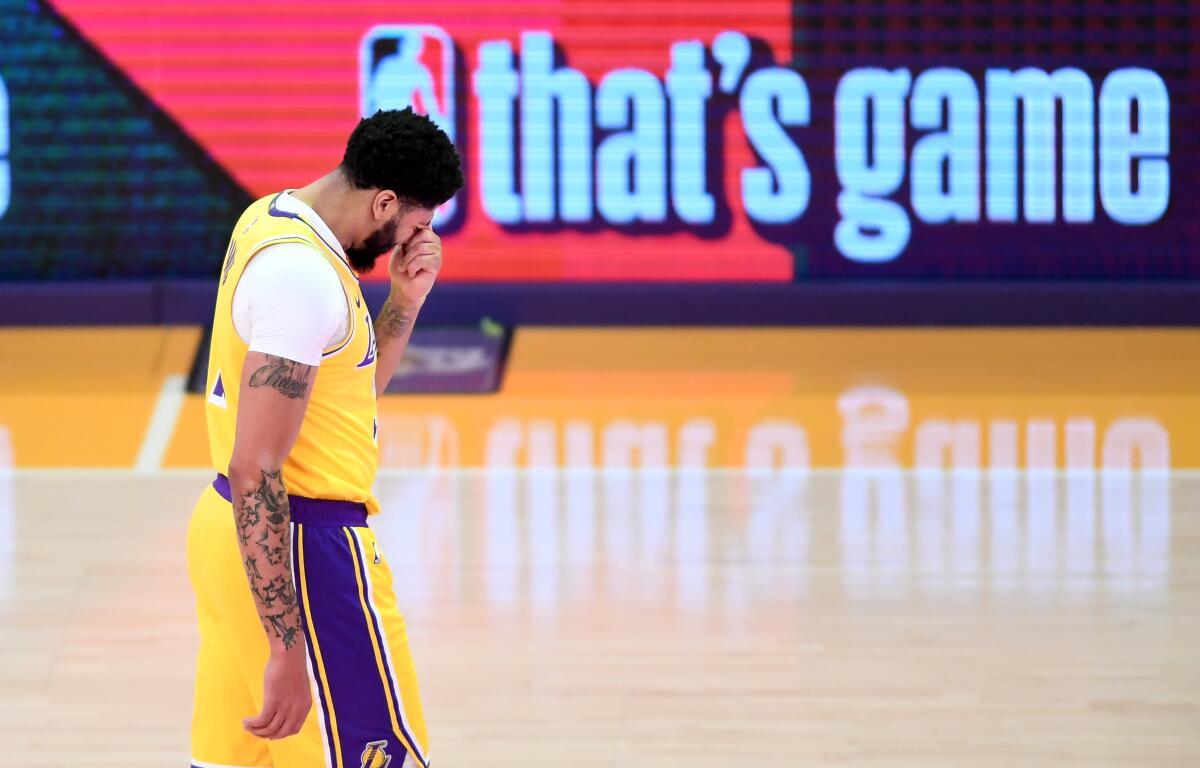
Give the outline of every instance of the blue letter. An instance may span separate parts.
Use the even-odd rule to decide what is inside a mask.
[[[704,65],[705,47],[698,41],[675,43],[671,48],[671,66],[666,75],[666,88],[670,101],[671,193],[674,210],[681,220],[693,224],[709,224],[715,219],[715,201],[706,190],[705,172],[706,168],[705,103],[712,91],[712,80]]]
[[[1057,207],[1055,176],[1057,137],[1054,100],[1061,100],[1063,113],[1063,219],[1068,222],[1091,222],[1094,218],[1094,164],[1095,148],[1093,87],[1088,75],[1077,68],[1062,68],[1051,74],[1039,69],[1025,68],[1014,73],[1009,70],[993,69],[986,71],[987,211],[990,221],[1016,222],[1016,152],[1017,100],[1024,104],[1024,212],[1027,222],[1053,223]]]
[[[481,195],[483,208],[494,221],[503,224],[518,224],[521,219],[521,200],[515,189],[514,166],[513,101],[518,91],[517,75],[512,66],[512,49],[507,41],[484,42],[478,47],[479,67],[474,76],[474,90],[479,106],[479,124],[481,167]]]
[[[801,150],[792,142],[782,125],[808,125],[810,118],[810,103],[808,90],[802,77],[793,70],[781,68],[760,69],[748,77],[741,91],[739,106],[747,138],[768,167],[744,169],[742,173],[743,202],[748,215],[759,223],[782,224],[796,220],[806,209],[810,198],[811,178]]]
[[[912,77],[907,69],[890,70],[862,68],[849,71],[839,83],[835,97],[835,162],[838,179],[844,190],[837,199],[841,218],[834,231],[835,246],[847,259],[859,262],[884,262],[893,260],[903,251],[909,240],[911,225],[907,213],[899,203],[880,198],[896,191],[903,181],[905,169],[904,146],[904,103]],[[868,103],[873,107],[873,125],[868,124]]]
[[[1101,200],[1109,216],[1122,224],[1137,225],[1151,223],[1162,216],[1169,202],[1169,166],[1166,158],[1169,152],[1169,97],[1165,84],[1156,72],[1138,68],[1126,68],[1112,72],[1102,85],[1100,95],[1100,135],[1101,139],[1100,178]],[[1138,127],[1131,129],[1131,108],[1135,100],[1138,105]]]
[[[621,69],[608,73],[598,86],[596,96],[596,121],[598,127],[608,129],[633,129],[609,135],[597,149],[597,208],[608,222],[623,224],[635,221],[662,222],[666,216],[666,139],[665,106],[661,83],[649,72],[636,69]]]
[[[521,145],[522,189],[526,221],[545,222],[554,219],[555,158],[557,154],[557,176],[561,219],[571,222],[582,222],[592,219],[592,145],[591,88],[583,74],[569,67],[554,69],[553,37],[545,32],[522,33],[521,54]],[[555,149],[553,119],[555,101],[558,105],[557,153]]]
[[[912,152],[910,178],[913,210],[922,221],[933,224],[954,221],[977,222],[980,211],[979,174],[979,114],[978,91],[972,78],[960,70],[943,68],[926,71],[915,80],[910,103],[911,123],[915,129],[943,129],[942,104],[948,105],[945,131],[928,135],[917,141]]]

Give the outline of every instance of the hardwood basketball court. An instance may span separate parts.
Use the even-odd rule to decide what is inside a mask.
[[[883,482],[901,498],[886,498],[867,515],[853,504],[864,478],[824,471],[804,479],[719,472],[699,476],[523,474],[499,479],[476,471],[433,475],[393,474],[380,484],[388,513],[377,528],[393,569],[419,667],[436,763],[445,766],[946,766],[1189,766],[1200,752],[1200,662],[1195,651],[1200,621],[1200,477],[1183,473],[1144,493],[1135,487],[1135,506],[1103,495],[1102,479],[1020,477],[1005,491],[977,475],[980,502],[968,516],[932,499],[912,472]],[[186,764],[195,631],[191,596],[182,565],[187,509],[207,476],[194,471],[139,478],[125,472],[75,473],[23,472],[2,482],[4,542],[0,587],[4,765],[34,767],[82,764],[142,767]],[[703,506],[680,505],[680,494],[704,498]]]

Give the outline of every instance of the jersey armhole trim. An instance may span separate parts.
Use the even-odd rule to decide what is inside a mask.
[[[352,310],[350,309],[351,299],[342,280],[339,279],[339,285],[346,303],[346,313],[348,325],[348,330],[345,338],[338,343],[325,349],[322,354],[322,360],[332,357],[341,352],[348,347],[355,337],[356,329],[355,317]]]

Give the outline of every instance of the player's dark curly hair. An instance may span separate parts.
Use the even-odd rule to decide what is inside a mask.
[[[415,113],[410,107],[402,110],[380,110],[370,117],[361,120],[348,140],[341,168],[352,184],[359,189],[390,189],[406,204],[427,208],[434,208],[450,199],[464,184],[459,154],[447,135],[428,117]]]

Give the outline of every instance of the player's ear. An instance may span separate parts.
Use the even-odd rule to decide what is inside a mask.
[[[372,203],[372,212],[375,220],[379,221],[393,217],[399,208],[399,201],[397,196],[393,191],[384,189],[377,192],[374,197]]]

